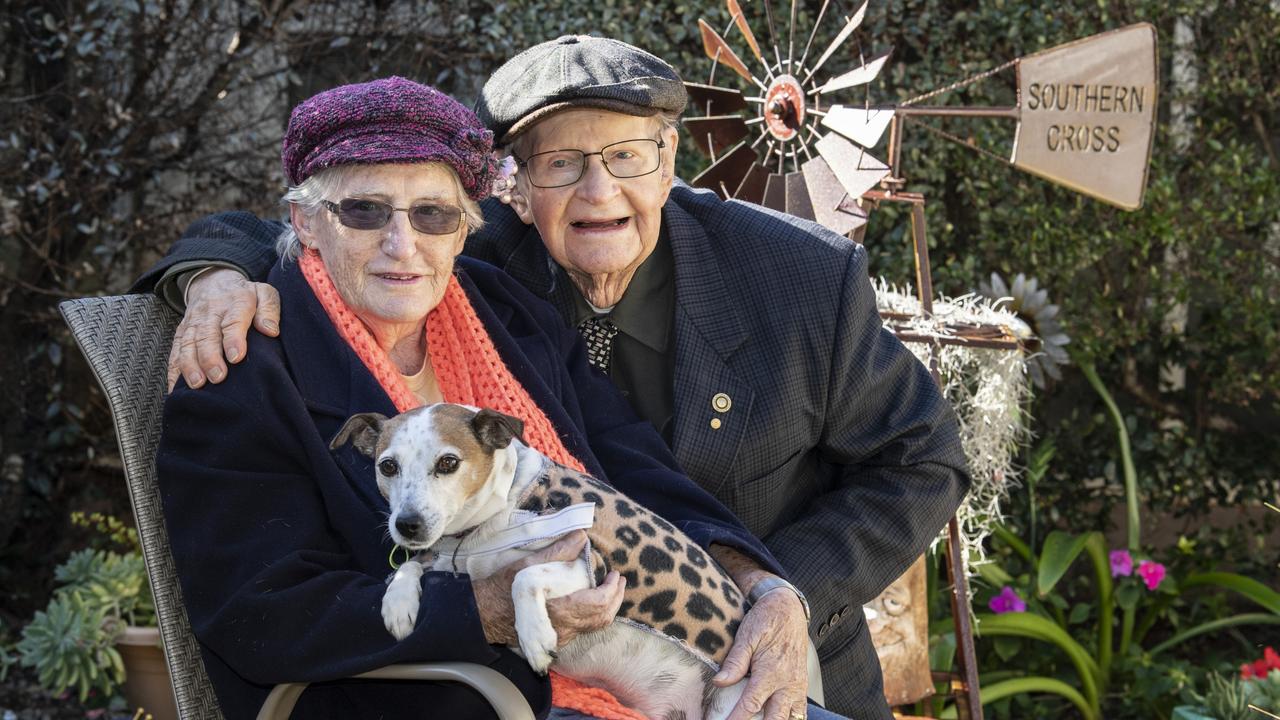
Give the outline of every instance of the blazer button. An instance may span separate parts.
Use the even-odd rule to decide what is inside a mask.
[[[710,425],[711,429],[716,430],[720,429],[722,425],[722,422],[720,418],[712,418],[710,421]]]
[[[721,392],[714,395],[711,401],[711,403],[713,410],[719,413],[724,413],[730,410],[732,405],[731,398],[725,393]]]
[[[827,622],[820,625],[818,632],[818,636],[821,637],[827,633],[829,628]]]
[[[841,618],[841,614],[838,612],[832,614],[828,621],[829,625],[833,628],[840,622]]]

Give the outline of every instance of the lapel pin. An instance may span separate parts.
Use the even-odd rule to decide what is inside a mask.
[[[719,413],[724,413],[730,410],[732,406],[732,399],[725,393],[721,392],[714,395],[711,401],[711,403],[713,410]]]

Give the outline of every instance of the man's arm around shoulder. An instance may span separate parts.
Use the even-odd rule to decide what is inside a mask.
[[[236,211],[219,213],[201,218],[190,225],[164,258],[138,278],[130,292],[145,292],[154,291],[165,297],[164,284],[177,281],[178,274],[210,265],[236,267],[248,278],[264,282],[268,272],[277,259],[276,240],[284,228],[281,222],[261,219],[247,212]]]

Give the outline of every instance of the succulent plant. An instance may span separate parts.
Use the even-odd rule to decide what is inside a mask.
[[[73,518],[74,524],[95,529],[111,542],[126,548],[124,553],[88,548],[75,552],[55,569],[55,578],[59,586],[45,610],[40,612],[23,628],[20,641],[15,646],[18,662],[35,669],[40,684],[56,694],[73,689],[83,702],[94,690],[111,697],[125,678],[120,656],[114,645],[126,625],[154,626],[155,622],[154,602],[135,533],[113,518],[97,514],[86,516],[77,513]],[[0,658],[0,666],[12,665],[13,659]]]
[[[1046,378],[1061,379],[1060,367],[1070,363],[1070,358],[1064,347],[1071,341],[1058,320],[1059,306],[1049,302],[1047,289],[1038,287],[1038,281],[1033,277],[1029,278],[1022,273],[1017,274],[1010,285],[997,273],[992,273],[989,283],[980,283],[979,291],[983,296],[996,300],[1007,300],[1006,309],[1015,313],[1025,326],[1012,328],[1020,339],[1039,339],[1040,349],[1026,358],[1027,371],[1036,386],[1043,389],[1046,385]]]

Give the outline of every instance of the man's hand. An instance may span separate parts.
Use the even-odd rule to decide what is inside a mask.
[[[749,611],[741,624],[720,673],[713,679],[714,684],[723,687],[731,685],[750,675],[742,696],[727,720],[748,720],[758,713],[764,711],[764,720],[791,720],[805,717],[807,709],[807,660],[808,636],[803,607],[794,593],[784,587],[765,594]]]
[[[483,580],[473,581],[473,588],[486,638],[490,644],[517,645],[514,624],[514,610],[511,588],[514,577],[518,571],[531,565],[561,561],[571,561],[580,556],[587,539],[585,531],[578,530],[565,536],[551,546],[509,565]],[[598,630],[609,624],[617,614],[622,601],[625,582],[616,572],[610,572],[599,586],[578,591],[566,596],[549,600],[547,604],[549,618],[557,633],[557,644],[561,647],[582,633]]]
[[[789,720],[806,717],[807,709],[808,626],[803,605],[795,594],[784,586],[763,595],[743,619],[720,673],[713,678],[713,683],[721,687],[730,686],[750,675],[742,695],[727,720],[748,720],[763,711],[765,720]],[[713,558],[726,570],[745,596],[758,581],[773,576],[753,559],[734,548],[713,543],[708,549]]]
[[[238,363],[245,355],[250,324],[260,332],[271,337],[279,335],[280,299],[276,290],[268,284],[251,282],[235,269],[219,268],[204,273],[191,282],[187,290],[188,307],[176,331],[168,362],[168,386],[171,391],[180,374],[191,388],[199,388],[208,380],[214,383],[220,383],[228,374],[223,358],[232,363]]]

